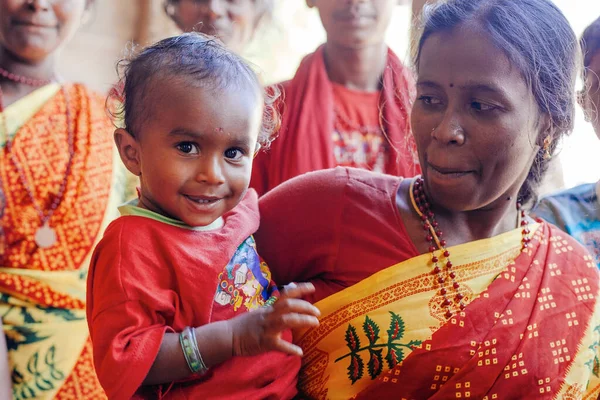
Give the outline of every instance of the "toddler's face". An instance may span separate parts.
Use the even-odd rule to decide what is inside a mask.
[[[235,87],[220,89],[195,87],[184,80],[165,80],[152,86],[143,100],[145,104],[137,110],[149,114],[142,120],[141,131],[136,134],[139,154],[139,169],[141,185],[140,206],[184,222],[190,226],[206,226],[236,206],[242,199],[249,185],[253,156],[261,123],[263,102],[258,89]]]

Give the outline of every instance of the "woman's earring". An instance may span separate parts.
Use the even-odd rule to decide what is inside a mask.
[[[552,158],[552,154],[550,152],[550,146],[552,142],[552,139],[550,135],[549,135],[545,137],[543,147],[544,152],[543,159],[545,160],[549,160]]]

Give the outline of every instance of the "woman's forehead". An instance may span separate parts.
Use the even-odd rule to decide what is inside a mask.
[[[422,46],[418,68],[419,81],[432,81],[441,85],[445,84],[457,86],[476,85],[520,87],[520,89],[527,87],[519,70],[509,59],[506,54],[493,43],[489,35],[484,29],[473,26],[464,26],[448,31],[437,32],[426,39]]]

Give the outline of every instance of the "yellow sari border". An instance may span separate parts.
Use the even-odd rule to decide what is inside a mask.
[[[321,310],[320,327],[304,332],[300,337],[299,344],[305,352],[299,384],[303,392],[313,398],[329,398],[328,393],[335,393],[336,398],[350,398],[361,392],[371,381],[401,362],[413,349],[418,347],[443,325],[448,322],[441,304],[445,299],[439,293],[440,286],[431,270],[430,255],[425,254],[405,261],[374,274],[368,278],[315,304]],[[474,299],[485,294],[486,289],[501,274],[507,272],[521,252],[521,228],[494,237],[449,248],[454,266],[452,270],[456,275],[455,281],[460,282],[458,292],[464,296],[463,301],[466,306]],[[533,224],[530,228],[533,234],[537,232],[540,224]],[[455,303],[456,313],[461,311]],[[452,298],[458,293],[451,292]]]

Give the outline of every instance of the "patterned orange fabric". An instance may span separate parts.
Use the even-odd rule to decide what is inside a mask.
[[[113,167],[113,146],[112,135],[107,134],[113,129],[104,111],[104,99],[89,92],[83,85],[70,85],[67,89],[71,119],[68,123],[74,131],[75,156],[63,198],[49,223],[56,230],[58,243],[47,249],[39,249],[33,240],[36,231],[40,226],[40,219],[29,198],[17,171],[4,150],[0,165],[7,205],[3,222],[6,238],[6,252],[0,257],[0,265],[18,268],[52,271],[78,270],[91,249],[99,232],[108,198]],[[39,207],[45,211],[50,207],[65,175],[69,157],[67,144],[66,105],[63,95],[60,91],[52,101],[48,102],[29,122],[20,129],[13,143],[12,150],[25,174],[29,186],[33,191]]]
[[[6,203],[2,225],[6,236],[0,254],[0,316],[6,336],[12,377],[14,399],[105,399],[106,395],[99,384],[93,366],[91,344],[85,318],[85,282],[91,253],[104,228],[117,211],[117,205],[125,201],[126,174],[119,164],[112,136],[114,128],[105,110],[105,100],[81,84],[64,86],[67,96],[60,90],[44,103],[38,111],[18,129],[14,137],[11,154],[15,156],[40,208],[46,212],[54,200],[64,177],[68,174],[64,196],[48,223],[57,233],[57,241],[51,248],[39,249],[33,238],[41,222],[17,170],[3,147],[0,162],[0,171]],[[75,152],[71,169],[67,171],[68,158],[68,125],[73,130]],[[67,106],[70,118],[67,122]]]

